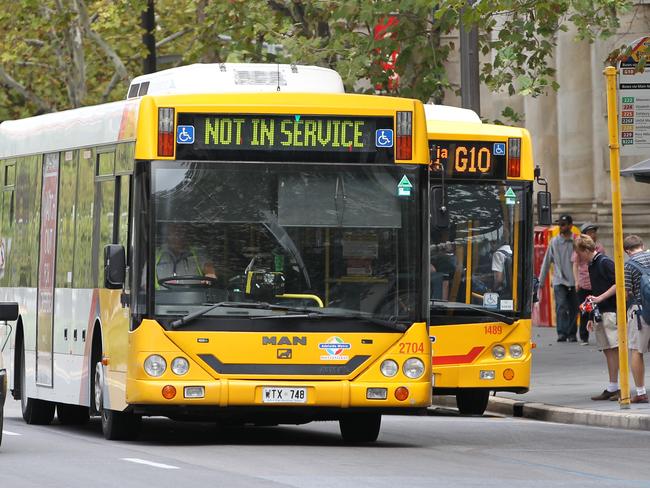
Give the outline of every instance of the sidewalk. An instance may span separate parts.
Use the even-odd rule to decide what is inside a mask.
[[[527,394],[500,392],[490,398],[488,410],[492,412],[555,422],[643,430],[650,430],[650,404],[631,404],[629,409],[621,409],[619,403],[614,401],[592,401],[590,397],[598,394],[604,390],[608,382],[608,378],[604,354],[596,348],[593,333],[588,346],[583,346],[578,343],[557,343],[555,329],[547,327],[533,327],[533,341],[538,345],[533,352],[531,387]],[[646,387],[648,387],[648,371],[650,371],[650,360],[646,357]],[[634,393],[634,382],[630,372],[629,377],[630,388]]]

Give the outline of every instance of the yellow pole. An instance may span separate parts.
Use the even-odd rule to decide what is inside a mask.
[[[621,201],[620,188],[620,172],[618,132],[617,91],[616,92],[617,71],[615,67],[610,66],[605,69],[607,92],[607,105],[609,136],[610,160],[610,170],[612,201],[614,251],[617,311],[620,389],[621,393],[619,404],[621,409],[630,409],[629,386],[629,372],[626,317],[624,268]]]

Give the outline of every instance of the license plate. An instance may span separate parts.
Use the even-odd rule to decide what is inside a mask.
[[[307,403],[307,388],[303,387],[263,387],[262,392],[262,399],[263,403]]]

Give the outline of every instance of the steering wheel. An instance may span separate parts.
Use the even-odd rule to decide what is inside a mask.
[[[213,277],[198,275],[183,275],[181,276],[171,276],[158,279],[158,284],[168,289],[180,287],[193,288],[202,288],[216,286],[219,282],[217,278]],[[192,283],[185,283],[190,282]]]

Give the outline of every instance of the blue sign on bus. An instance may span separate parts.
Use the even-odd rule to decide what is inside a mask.
[[[194,126],[190,125],[179,125],[177,128],[177,144],[193,144],[195,136],[194,135]]]

